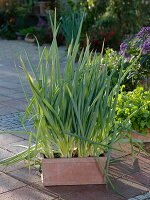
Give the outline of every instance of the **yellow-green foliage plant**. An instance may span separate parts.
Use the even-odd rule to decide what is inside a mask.
[[[126,127],[128,124],[128,127],[143,134],[146,134],[147,129],[149,129],[150,127],[150,90],[145,91],[143,87],[138,87],[132,91],[126,92],[121,90],[121,93],[119,94],[117,106],[116,111],[116,119],[117,123],[121,123],[122,121],[126,120]],[[126,86],[122,86],[122,90],[124,87]],[[128,117],[128,116],[130,116],[129,120]]]

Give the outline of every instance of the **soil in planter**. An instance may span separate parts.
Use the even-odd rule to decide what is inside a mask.
[[[78,154],[77,150],[74,150],[72,154],[72,158],[78,158]],[[61,155],[62,154],[58,152],[54,152],[54,158],[62,158]],[[104,154],[100,154],[99,157],[105,157],[105,154],[103,153]],[[45,158],[47,158],[43,153],[43,158],[47,159]],[[92,157],[94,156],[90,156],[90,155],[87,157]]]

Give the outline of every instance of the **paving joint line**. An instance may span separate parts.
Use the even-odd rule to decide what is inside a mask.
[[[26,187],[27,185],[19,187],[18,187],[4,192],[0,193],[0,195],[8,193],[16,190],[19,189]]]

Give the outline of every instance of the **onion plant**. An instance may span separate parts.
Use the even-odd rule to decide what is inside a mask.
[[[27,68],[22,59],[21,58],[22,67],[23,69],[33,94],[28,104],[25,114],[26,117],[30,116],[33,120],[36,133],[25,132],[30,135],[28,148],[24,151],[10,158],[0,161],[0,165],[5,164],[12,164],[26,159],[27,160],[36,159],[40,152],[44,154],[46,158],[54,158],[57,152],[62,157],[79,157],[98,156],[113,149],[114,149],[113,144],[123,137],[123,133],[118,133],[118,126],[115,122],[115,111],[121,82],[129,71],[131,67],[130,65],[125,72],[123,71],[124,63],[123,57],[120,60],[121,69],[118,71],[119,75],[118,81],[114,87],[112,81],[113,73],[116,73],[115,69],[110,73],[107,68],[107,59],[103,60],[103,52],[99,55],[90,51],[90,46],[87,38],[87,48],[80,52],[79,61],[76,64],[76,58],[79,51],[79,39],[82,26],[82,21],[80,26],[76,41],[71,43],[68,49],[67,60],[62,73],[56,37],[59,27],[56,26],[56,15],[53,24],[52,22],[53,36],[53,40],[50,49],[45,48],[41,53],[39,50],[39,61],[38,66],[33,66],[28,55],[28,62],[32,70],[32,74],[28,72]],[[30,144],[34,141],[34,145]]]
[[[81,23],[81,21],[84,16],[85,19],[85,13],[80,12],[82,11],[75,12],[75,11],[71,13],[69,13],[69,14],[62,17],[61,18],[61,29],[66,40],[66,44],[68,47],[72,40],[73,42],[74,43],[77,37],[79,28]]]

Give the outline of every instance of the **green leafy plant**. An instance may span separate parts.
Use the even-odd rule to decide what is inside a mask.
[[[131,0],[133,1],[123,0],[108,0],[106,4],[103,12],[99,14],[96,18],[96,20],[92,20],[92,24],[90,28],[89,30],[88,28],[88,35],[90,36],[91,40],[91,48],[96,50],[98,51],[102,50],[100,48],[103,41],[105,38],[105,46],[108,47],[118,50],[121,42],[126,37],[136,33],[141,27],[147,25],[145,24],[149,24],[150,17],[149,13],[147,9],[150,5],[149,1]],[[135,25],[135,21],[137,22]]]
[[[106,60],[108,65],[108,70],[110,74],[115,68],[115,72],[113,73],[112,82],[112,86],[113,86],[117,83],[119,75],[118,72],[119,71],[121,67],[121,63],[120,60],[122,56],[121,54],[114,50],[110,48],[106,48],[103,57],[103,61],[105,64]],[[135,67],[137,63],[138,62],[134,62],[134,65],[132,65],[132,68],[128,74],[124,79],[121,84],[126,86],[123,88],[125,91],[131,91],[136,88],[136,78],[134,77]],[[123,74],[129,66],[130,66],[133,61],[132,59],[130,60],[125,59],[124,61],[124,65]]]
[[[36,28],[34,27],[30,27],[26,28],[19,30],[19,33],[24,36],[26,36],[29,32],[31,34],[35,34],[36,30]]]
[[[85,18],[82,30],[82,33],[86,34],[88,30],[89,31],[90,31],[92,26],[94,25],[97,20],[98,17],[104,13],[106,9],[107,1],[103,0],[102,1],[92,0],[84,1],[86,0],[79,0],[77,1],[70,0],[66,1],[66,6],[64,6],[64,1],[62,4],[60,1],[60,7],[59,11],[61,16],[65,16],[63,15],[68,14],[74,12],[84,12],[86,16],[86,18]]]
[[[51,29],[46,27],[47,28],[41,27],[36,27],[35,30],[35,35],[37,39],[39,44],[42,45],[44,43],[48,43],[52,42],[52,37],[53,37]]]
[[[25,5],[21,7],[22,6],[18,6],[15,2],[14,4],[9,5],[3,10],[2,11],[1,23],[0,32],[1,37],[9,39],[16,39],[16,37],[15,33],[22,29],[24,29],[28,27],[33,26],[38,23],[33,19],[33,21],[30,16],[29,18],[29,15],[31,12],[30,6]]]
[[[36,25],[36,20],[35,22],[33,17],[33,19],[30,17],[28,16],[30,15],[32,11],[31,10],[31,6],[27,5],[23,5],[22,7],[20,6],[13,6],[12,9],[13,9],[15,13],[15,17],[16,21],[15,22],[15,26],[17,30],[17,31],[21,29],[23,29]]]
[[[96,22],[92,25],[88,32],[88,35],[90,39],[91,45],[91,49],[95,50],[99,52],[101,51],[101,47],[104,40],[105,42],[105,47],[114,48],[112,49],[118,50],[119,45],[121,41],[120,32],[118,27],[118,23],[115,17],[110,14],[111,13],[106,12],[106,13],[101,16],[101,15],[97,18]]]
[[[15,14],[14,10],[13,10],[9,7],[5,9],[2,12],[2,23],[0,27],[0,35],[2,38],[11,39],[15,39],[16,37],[15,32],[16,28],[15,25],[16,17],[15,19]]]
[[[123,56],[120,60],[122,66],[118,72],[119,75],[117,83],[112,87],[112,78],[115,68],[110,74],[108,71],[107,59],[104,63],[102,53],[99,55],[90,52],[90,46],[88,41],[85,51],[82,51],[77,64],[75,62],[77,54],[79,50],[79,39],[81,31],[82,23],[81,23],[75,43],[72,42],[69,47],[66,64],[62,73],[60,69],[61,64],[60,61],[56,35],[57,37],[58,28],[56,25],[56,15],[54,25],[52,22],[53,36],[53,40],[50,49],[45,48],[41,53],[39,49],[39,62],[38,66],[34,67],[27,53],[28,61],[33,73],[33,76],[28,72],[23,61],[21,59],[22,66],[32,91],[33,95],[29,102],[25,115],[25,118],[30,116],[33,121],[36,132],[22,132],[30,135],[29,146],[26,150],[18,154],[0,161],[0,165],[13,164],[22,160],[37,161],[39,153],[43,153],[46,158],[52,158],[56,156],[56,152],[61,157],[79,157],[98,156],[106,152],[108,152],[107,160],[108,158],[107,169],[108,169],[110,158],[111,149],[119,150],[113,147],[113,144],[120,140],[124,136],[124,132],[119,132],[121,128],[115,121],[116,107],[121,83],[130,70],[131,66],[130,65],[122,75],[124,64]],[[32,141],[36,144],[31,145]]]
[[[131,0],[132,1],[126,0],[109,0],[108,2],[108,6],[106,10],[112,17],[115,17],[118,23],[119,27],[119,31],[120,31],[122,36],[125,34],[134,34],[144,25],[148,24],[149,22],[150,17],[148,12],[147,7],[149,7],[149,1]],[[135,21],[137,22],[135,25]]]
[[[80,25],[82,19],[84,15],[82,12],[72,12],[74,13],[69,13],[69,14],[62,17],[61,20],[61,25],[62,33],[64,36],[65,37],[67,46],[69,46],[72,40],[73,40],[73,43],[75,43],[78,33],[78,32]]]
[[[16,35],[14,30],[14,26],[8,23],[7,23],[1,27],[0,32],[0,37],[8,39],[16,39]]]
[[[129,118],[127,117],[131,115],[133,116],[128,120],[126,121],[130,128],[139,132],[144,133],[145,133],[146,129],[150,128],[150,90],[146,91],[145,92],[143,87],[138,87],[132,91],[127,92],[123,91],[119,94],[117,107],[116,112],[116,120],[118,123],[122,123],[120,122]]]

